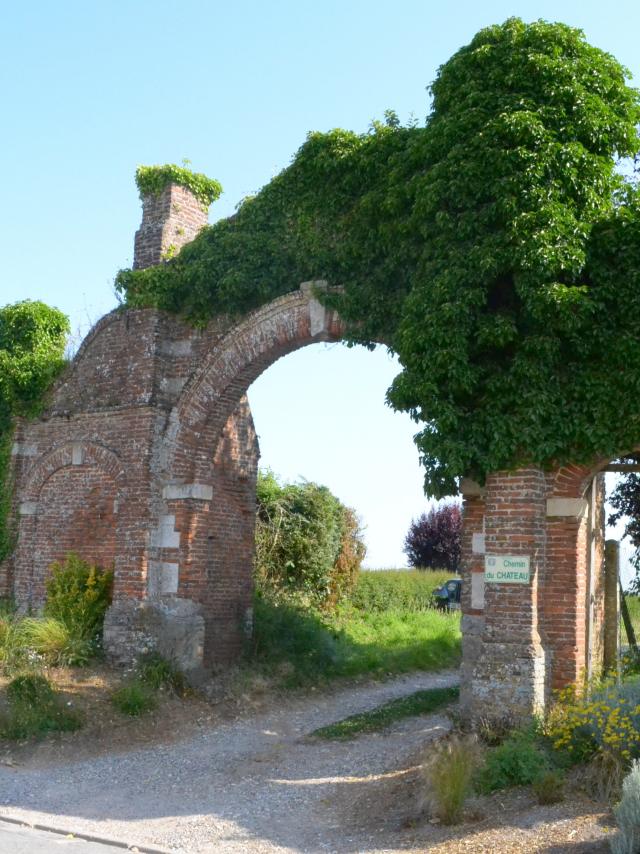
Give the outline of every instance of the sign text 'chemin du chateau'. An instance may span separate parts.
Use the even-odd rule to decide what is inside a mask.
[[[527,584],[530,580],[530,557],[521,555],[485,555],[485,581],[489,583],[516,583]]]

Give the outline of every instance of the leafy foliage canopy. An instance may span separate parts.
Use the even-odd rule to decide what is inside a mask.
[[[203,206],[207,207],[221,195],[222,187],[219,182],[201,173],[195,173],[184,166],[180,166],[173,164],[165,164],[160,166],[140,166],[136,171],[135,181],[141,196],[150,195],[159,195],[168,185],[173,183],[187,188],[193,193]]]
[[[425,126],[401,126],[393,112],[364,135],[341,130],[311,134],[290,165],[232,217],[208,228],[172,261],[146,270],[120,272],[116,283],[129,305],[152,305],[181,313],[200,325],[220,313],[242,314],[311,279],[326,279],[343,290],[323,296],[347,321],[351,341],[387,343],[400,357],[403,369],[388,393],[392,406],[409,412],[422,428],[416,439],[426,471],[427,492],[438,496],[456,491],[456,478],[464,474],[482,480],[487,472],[528,464],[547,465],[586,461],[634,446],[640,437],[640,203],[636,185],[623,178],[615,163],[638,153],[639,93],[627,85],[625,69],[610,55],[588,44],[579,30],[540,21],[528,25],[515,18],[483,30],[441,67],[431,89],[434,101]],[[612,396],[616,399],[616,419],[610,418]]]

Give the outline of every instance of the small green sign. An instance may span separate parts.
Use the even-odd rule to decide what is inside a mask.
[[[530,560],[529,556],[517,555],[485,555],[485,581],[489,583],[513,583],[528,584],[530,580]]]

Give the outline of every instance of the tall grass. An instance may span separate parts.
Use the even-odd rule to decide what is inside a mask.
[[[63,665],[83,665],[87,663],[94,653],[94,647],[89,639],[79,636],[64,623],[57,619],[49,617],[42,618],[25,618],[18,625],[18,633],[22,640],[26,649],[31,650],[46,663],[54,666]]]
[[[64,665],[85,665],[95,651],[92,643],[88,640],[77,636],[61,621],[51,618],[20,618],[16,616],[0,617],[0,666],[4,672],[10,673],[28,666],[33,667],[39,664],[55,666]]]
[[[425,775],[433,810],[441,821],[446,824],[453,824],[460,821],[466,799],[471,790],[472,780],[481,759],[481,753],[476,742],[469,738],[454,737],[441,742],[430,749],[425,768]]]
[[[460,653],[459,615],[439,612],[421,604],[417,609],[397,607],[396,602],[408,600],[391,594],[386,599],[390,606],[384,607],[385,598],[377,598],[377,606],[365,609],[360,598],[360,606],[348,603],[329,613],[296,604],[262,598],[257,599],[254,614],[254,636],[248,655],[250,666],[264,672],[286,686],[297,686],[324,680],[368,674],[375,676],[419,670],[435,670],[458,665]],[[388,588],[391,579],[401,577],[404,573],[392,572],[379,587],[375,582],[369,587],[379,594],[381,587]]]

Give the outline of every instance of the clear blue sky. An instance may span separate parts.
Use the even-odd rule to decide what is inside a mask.
[[[230,214],[240,199],[258,189],[287,164],[309,131],[343,127],[363,131],[389,107],[406,120],[412,113],[422,121],[428,110],[427,88],[440,64],[482,27],[515,16],[562,21],[583,28],[591,42],[615,54],[640,79],[636,2],[486,2],[433,3],[428,0],[292,2],[184,2],[34,0],[29,4],[5,3],[0,26],[0,81],[3,98],[0,304],[26,298],[41,299],[64,310],[80,333],[116,304],[112,284],[117,269],[131,264],[134,232],[141,216],[133,178],[136,165],[191,160],[193,168],[220,180],[226,193],[211,209],[211,220]],[[302,475],[325,483],[359,512],[367,526],[370,565],[403,565],[402,541],[410,520],[425,508],[411,422],[384,407],[384,392],[397,368],[385,353],[319,346],[300,351],[273,366],[253,385],[251,398],[265,463],[289,479]]]

